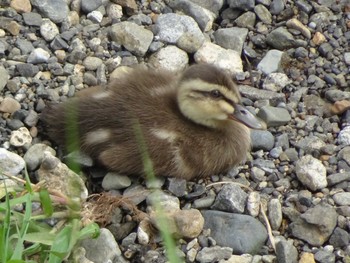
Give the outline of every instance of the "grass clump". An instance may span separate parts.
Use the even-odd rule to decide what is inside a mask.
[[[41,262],[58,263],[68,258],[78,241],[85,238],[98,235],[99,231],[97,224],[93,223],[82,225],[80,218],[81,211],[79,201],[71,200],[67,197],[52,190],[43,188],[41,183],[32,185],[26,172],[25,181],[9,175],[4,175],[20,182],[20,186],[7,188],[5,179],[0,186],[0,263]],[[46,220],[55,218],[57,223],[51,227]],[[39,204],[40,208],[33,211],[33,208]]]

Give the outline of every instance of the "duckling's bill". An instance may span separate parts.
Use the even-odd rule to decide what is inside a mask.
[[[266,125],[259,119],[247,109],[243,106],[239,104],[237,104],[236,103],[234,112],[228,117],[231,119],[239,122],[245,125],[250,128],[255,129],[265,129],[266,127]]]

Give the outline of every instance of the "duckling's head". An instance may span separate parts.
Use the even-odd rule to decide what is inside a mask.
[[[221,128],[226,126],[227,122],[232,121],[237,121],[251,128],[258,129],[262,129],[263,125],[254,115],[241,105],[241,97],[237,87],[230,77],[222,70],[211,65],[204,64],[200,64],[189,67],[183,74],[179,82],[177,97],[179,107],[183,115],[194,122],[212,128]]]

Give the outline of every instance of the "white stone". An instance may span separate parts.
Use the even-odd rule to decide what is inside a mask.
[[[161,49],[150,57],[149,64],[153,67],[157,69],[163,69],[171,71],[181,71],[185,69],[188,64],[189,60],[187,53],[184,51],[175,46],[170,45],[166,47]]]
[[[345,127],[339,132],[337,140],[338,144],[345,145],[350,145],[350,126],[347,126]]]
[[[273,91],[277,92],[282,90],[283,88],[289,84],[293,83],[292,82],[285,73],[270,73],[266,78],[264,81],[263,86],[264,89]]]
[[[212,64],[218,67],[228,71],[230,74],[234,74],[238,73],[243,72],[243,66],[240,54],[233,50],[223,48],[218,45],[214,44],[210,42],[205,42],[199,50],[195,53],[194,58],[197,63],[201,63]]]
[[[297,161],[296,165],[296,169],[295,169],[297,177],[301,183],[311,190],[314,191],[319,190],[324,188],[328,186],[326,175],[326,169],[320,160],[319,160],[315,158],[310,155],[306,155],[301,158],[301,159]]]
[[[41,63],[46,63],[50,57],[50,53],[45,50],[41,48],[37,48],[33,50],[28,57],[27,60],[28,63],[36,64]]]
[[[30,144],[32,142],[32,138],[29,131],[26,127],[22,127],[15,131],[12,131],[10,138],[10,144],[13,146],[18,147],[22,146],[26,144]]]
[[[3,148],[0,148],[0,171],[4,173],[7,173],[14,176],[18,174],[23,170],[25,166],[25,162],[22,157]],[[1,175],[0,178],[2,178]]]
[[[100,23],[101,22],[103,18],[103,14],[100,12],[96,10],[93,11],[87,14],[87,18],[94,22]]]
[[[40,32],[42,36],[43,36],[46,41],[52,41],[55,37],[55,36],[59,34],[59,30],[55,23],[53,23],[50,19],[46,19],[44,18],[40,27]]]

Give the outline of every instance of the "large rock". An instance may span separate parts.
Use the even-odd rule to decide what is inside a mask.
[[[308,210],[303,214],[298,217],[298,219],[291,223],[289,228],[290,228],[292,235],[307,242],[313,246],[322,246],[328,239],[332,233],[336,226],[338,216],[334,208],[324,205],[318,205]]]
[[[138,56],[144,56],[148,49],[153,39],[153,33],[149,30],[148,30],[143,27],[131,22],[125,21],[124,22],[118,23],[113,25],[110,30],[111,39],[119,44],[123,45],[126,49]]]
[[[205,220],[204,229],[211,229],[211,235],[216,241],[219,246],[232,248],[234,254],[246,254],[244,253],[253,254],[258,253],[261,248],[264,244],[267,238],[267,232],[264,225],[259,221],[253,217],[245,215],[229,213],[211,210],[203,210],[202,214]]]

